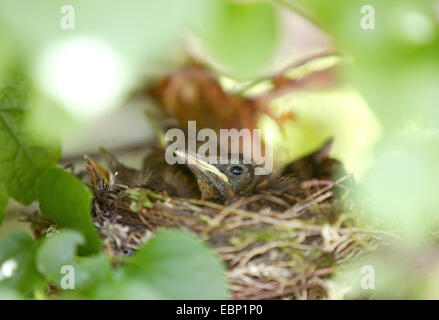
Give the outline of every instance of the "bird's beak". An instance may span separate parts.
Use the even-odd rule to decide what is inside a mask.
[[[185,160],[186,164],[190,167],[197,169],[203,173],[208,172],[210,172],[214,174],[219,178],[226,183],[229,183],[229,180],[226,175],[219,171],[218,168],[213,165],[208,163],[208,162],[203,160],[198,157],[191,154],[186,151],[181,151],[177,149],[175,151],[174,149],[174,154],[178,157]]]

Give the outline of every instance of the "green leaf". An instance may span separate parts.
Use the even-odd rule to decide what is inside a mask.
[[[134,67],[139,64],[151,62],[151,58],[161,57],[166,48],[175,45],[175,41],[181,37],[182,33],[193,21],[209,14],[207,5],[211,1],[199,0],[163,0],[157,1],[131,0],[129,5],[121,1],[116,1],[109,7],[106,0],[85,1],[81,0],[72,0],[67,3],[75,9],[76,21],[76,28],[73,33],[67,33],[59,27],[60,21],[66,15],[60,13],[60,9],[66,4],[64,0],[41,0],[37,3],[26,0],[13,0],[11,1],[0,1],[0,21],[13,36],[13,41],[9,42],[11,46],[19,46],[25,49],[26,58],[32,59],[42,53],[50,45],[56,42],[67,41],[73,37],[81,37],[90,35],[110,44],[113,49],[123,57],[124,61]],[[127,35],[135,34],[137,41],[133,41]]]
[[[4,219],[5,213],[5,209],[7,205],[8,201],[8,197],[4,185],[0,183],[0,227]]]
[[[0,76],[0,105],[6,106],[10,108],[23,108],[27,101],[30,89],[30,84],[28,80],[24,74],[21,67],[17,62],[15,65],[9,68],[3,72]]]
[[[127,264],[123,267],[128,279],[138,279],[137,282],[147,284],[151,294],[158,294],[164,299],[224,299],[228,297],[227,285],[224,274],[224,267],[218,256],[203,242],[194,235],[189,233],[177,230],[167,230],[160,232],[155,236],[143,247],[130,258]]]
[[[75,261],[72,262],[72,265],[75,271],[75,278],[76,288],[82,290],[87,290],[95,288],[98,284],[103,283],[108,283],[112,279],[112,275],[113,271],[110,263],[106,256],[102,253],[94,256],[82,257],[76,257]]]
[[[26,299],[15,290],[10,288],[0,288],[0,300],[23,300]]]
[[[86,240],[86,245],[80,246],[79,251],[80,254],[90,254],[99,252],[100,248],[100,239],[91,219],[91,208],[92,194],[88,188],[74,175],[62,169],[58,168],[48,171],[40,180],[39,188],[40,208],[43,216],[55,222],[59,228],[65,228],[77,230],[83,234]]]
[[[249,77],[255,74],[269,59],[275,48],[278,37],[278,32],[277,17],[275,7],[271,4],[264,1],[248,2],[226,1],[220,1],[217,9],[211,19],[212,23],[203,34],[208,47],[215,58],[228,67],[239,77]]]
[[[13,69],[10,76],[0,76],[0,146],[0,181],[4,181],[8,194],[23,204],[28,204],[37,199],[37,179],[50,168],[55,166],[60,156],[60,150],[56,147],[50,146],[41,141],[37,141],[27,129],[23,126],[23,122],[25,114],[24,108],[28,91],[27,79],[19,72]]]
[[[71,262],[75,255],[77,246],[85,243],[85,239],[79,232],[68,230],[63,230],[44,240],[43,241],[37,252],[37,267],[39,272],[52,279],[54,274],[58,275],[62,266]]]
[[[61,279],[65,274],[61,272],[63,266],[67,265],[72,267],[74,271],[74,275],[75,289],[83,291],[95,287],[101,282],[109,280],[112,276],[112,272],[110,264],[105,255],[101,254],[95,256],[81,257],[76,257],[76,250],[78,245],[86,243],[84,237],[78,232],[70,230],[62,230],[51,237],[44,240],[38,250],[36,258],[38,270],[56,285],[60,287]]]
[[[109,283],[105,283],[96,290],[93,295],[91,299],[98,300],[154,300],[165,299],[165,297],[158,292],[154,291],[154,289],[146,283],[142,281],[135,278],[123,278]]]
[[[35,262],[35,250],[34,241],[28,234],[21,232],[17,232],[0,239],[0,288],[12,288],[24,294],[31,292],[36,284],[41,279],[36,269]]]

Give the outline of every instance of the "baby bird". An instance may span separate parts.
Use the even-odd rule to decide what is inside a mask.
[[[237,156],[238,162],[230,161],[226,163],[221,163],[223,159],[217,156],[215,163],[211,163],[213,159],[204,158],[199,155],[193,155],[186,151],[175,150],[176,157],[183,159],[196,178],[201,194],[201,199],[217,202],[223,202],[234,197],[239,194],[244,194],[250,192],[255,183],[255,168],[253,163],[245,164],[242,156]],[[227,158],[232,160],[232,155]]]
[[[300,183],[307,180],[316,179],[323,179],[332,180],[339,175],[343,168],[340,162],[329,157],[329,151],[332,143],[332,139],[326,143],[318,150],[285,166],[279,171],[266,176],[260,175],[255,175],[255,169],[256,167],[254,163],[245,163],[242,156],[236,157],[239,161],[225,161],[222,163],[223,158],[217,157],[213,163],[213,159],[205,158],[188,153],[190,152],[176,150],[175,153],[179,158],[183,159],[196,178],[201,194],[201,199],[221,203],[225,203],[239,196],[248,196],[262,193],[275,195],[290,199],[298,199],[303,193]],[[228,159],[233,159],[232,155],[228,155]]]

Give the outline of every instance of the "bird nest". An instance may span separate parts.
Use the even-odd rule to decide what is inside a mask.
[[[351,189],[343,183],[351,177],[346,175],[335,181],[325,181],[313,180],[302,182],[304,196],[292,206],[276,195],[262,193],[243,198],[238,198],[228,204],[220,204],[202,200],[173,197],[167,194],[141,188],[131,188],[125,185],[109,183],[101,174],[103,168],[96,168],[96,163],[88,162],[88,170],[92,173],[93,181],[91,187],[95,195],[92,214],[94,222],[100,233],[103,240],[105,253],[109,256],[129,255],[148,240],[158,229],[170,227],[183,229],[195,233],[216,251],[225,263],[233,299],[328,299],[328,280],[339,265],[362,253],[373,249],[379,239],[379,234],[356,227],[359,209],[351,198]],[[267,205],[259,211],[250,211],[250,203],[264,201]],[[269,204],[273,204],[274,211]]]

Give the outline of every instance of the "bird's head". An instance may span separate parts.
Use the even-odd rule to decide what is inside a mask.
[[[175,153],[179,158],[184,159],[190,170],[193,172],[197,179],[201,194],[203,200],[220,201],[224,201],[233,197],[250,189],[253,184],[255,176],[254,165],[250,163],[246,163],[241,155],[234,157],[230,154],[226,160],[219,157],[213,159],[191,154],[189,152],[176,150]]]

